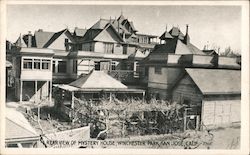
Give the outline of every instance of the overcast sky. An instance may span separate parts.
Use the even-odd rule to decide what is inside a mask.
[[[141,33],[157,35],[161,35],[165,30],[166,24],[168,25],[168,29],[171,29],[173,25],[180,27],[181,31],[185,34],[186,24],[189,24],[189,33],[192,43],[201,49],[202,49],[207,42],[212,46],[220,46],[222,51],[225,47],[230,46],[239,52],[241,48],[241,10],[240,6],[129,6],[121,5],[123,6],[107,5],[103,6],[97,5],[53,5],[7,5],[7,39],[14,42],[20,34],[24,34],[31,30],[33,34],[35,30],[42,29],[45,31],[51,31],[56,32],[68,27],[70,31],[75,29],[73,27],[86,28],[90,27],[101,18],[106,18],[106,19],[118,17],[122,11],[124,16],[134,23],[135,28]]]

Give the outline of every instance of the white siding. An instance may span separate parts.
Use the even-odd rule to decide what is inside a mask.
[[[217,101],[203,101],[203,113],[202,118],[204,125],[209,126],[217,126],[215,127],[226,125],[230,125],[231,123],[240,122],[240,100],[219,100]]]

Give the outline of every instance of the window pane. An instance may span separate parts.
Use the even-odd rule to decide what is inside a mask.
[[[50,64],[50,60],[42,60],[42,69],[49,69]]]
[[[40,59],[34,59],[34,69],[40,69]]]
[[[32,69],[32,59],[23,59],[23,68],[26,69]]]

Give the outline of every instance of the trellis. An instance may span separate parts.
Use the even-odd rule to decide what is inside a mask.
[[[175,122],[177,123],[183,119],[180,115],[180,110],[184,107],[176,102],[160,101],[153,100],[149,103],[144,102],[141,100],[129,99],[125,101],[121,101],[114,98],[112,101],[103,99],[101,102],[97,103],[90,101],[81,100],[77,98],[74,98],[74,105],[75,105],[73,110],[75,114],[72,119],[76,121],[80,119],[83,119],[89,123],[92,123],[95,119],[98,123],[102,123],[105,127],[105,129],[99,133],[97,137],[104,133],[106,133],[111,130],[112,123],[110,122],[114,122],[117,124],[121,124],[121,128],[120,135],[123,137],[127,135],[126,133],[128,126],[132,126],[135,128],[139,128],[138,131],[141,131],[137,134],[141,134],[142,130],[145,132],[151,128],[147,125],[158,123],[157,122],[155,117],[151,122],[145,119],[144,116],[144,112],[151,112],[153,111],[159,113],[164,116],[164,120],[163,124],[165,124],[167,119],[170,123]],[[137,121],[130,119],[133,113],[140,113]],[[160,130],[155,127],[152,127],[152,130]]]

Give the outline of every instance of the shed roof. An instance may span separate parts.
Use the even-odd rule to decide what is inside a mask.
[[[85,76],[81,77],[75,81],[74,81],[68,85],[80,88],[103,89],[118,89],[127,88],[127,86],[126,86],[119,81],[110,76],[104,72],[102,71],[97,71],[93,70],[90,74]]]
[[[9,141],[24,139],[28,139],[37,138],[38,136],[38,135],[35,130],[30,124],[26,118],[19,112],[14,109],[10,108],[6,108],[6,122],[5,139]]]
[[[241,71],[239,70],[235,70],[215,69],[189,69],[191,68],[187,69],[186,70],[187,73],[198,87],[203,94],[204,95],[223,94],[240,94],[241,92]]]

